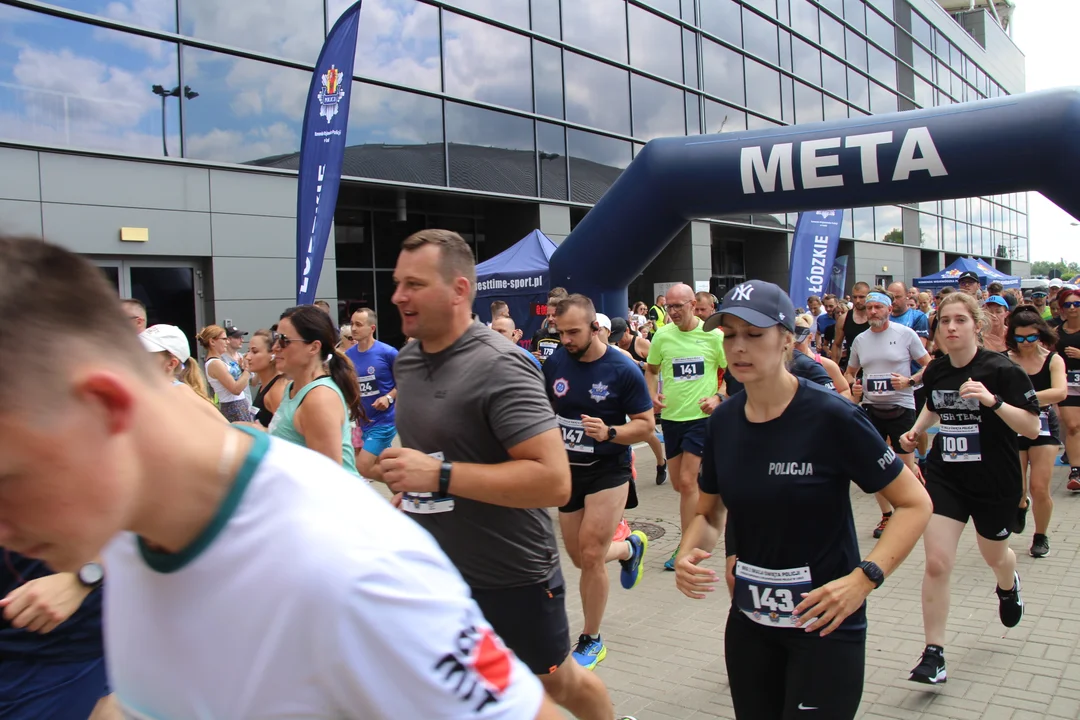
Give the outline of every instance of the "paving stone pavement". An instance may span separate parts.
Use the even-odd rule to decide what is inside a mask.
[[[1009,541],[1017,556],[1027,614],[1017,628],[1005,629],[998,620],[994,576],[981,559],[970,523],[961,540],[952,585],[952,601],[946,647],[949,682],[932,688],[906,680],[924,648],[920,598],[924,559],[921,541],[906,562],[870,597],[865,686],[859,718],[866,720],[902,719],[1001,720],[1080,717],[1080,574],[1074,571],[1080,539],[1080,494],[1072,497],[1064,488],[1067,468],[1055,468],[1052,490],[1056,506],[1050,529],[1051,555],[1038,561],[1028,554],[1034,522],[1029,513],[1027,532]],[[722,635],[730,600],[723,588],[704,600],[687,599],[674,587],[674,575],[661,567],[678,542],[678,498],[670,483],[656,487],[654,458],[646,446],[637,448],[640,507],[627,512],[627,520],[659,524],[667,533],[649,545],[644,578],[637,588],[625,592],[618,583],[618,563],[608,565],[612,588],[602,630],[609,654],[596,671],[611,691],[617,714],[648,720],[734,718],[725,670]],[[873,545],[872,531],[880,517],[875,500],[853,486],[852,498],[860,546],[864,556]],[[568,584],[567,602],[571,628],[576,638],[582,620],[575,568],[563,553],[563,568]],[[722,573],[722,558],[706,560]]]

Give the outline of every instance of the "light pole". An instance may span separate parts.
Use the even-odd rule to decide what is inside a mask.
[[[167,97],[175,97],[179,98],[181,95],[181,87],[177,86],[167,92],[162,85],[157,84],[152,86],[152,92],[161,97],[161,111],[162,143],[164,156],[168,157],[166,127],[166,107],[165,105]],[[192,90],[189,86],[185,85],[182,91],[185,98],[189,100],[198,97],[199,93]]]

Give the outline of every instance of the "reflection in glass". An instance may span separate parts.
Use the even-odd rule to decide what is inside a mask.
[[[643,0],[644,3],[659,10],[677,18],[680,17],[680,4],[679,0]]]
[[[971,227],[966,223],[956,222],[956,247],[959,252],[967,253],[972,252],[971,241]],[[979,243],[980,247],[974,248],[975,252],[981,254],[981,240]]]
[[[872,11],[868,11],[867,16],[867,35],[876,43],[890,53],[895,53],[895,38],[893,25],[889,21]]]
[[[773,23],[745,7],[742,13],[743,19],[744,49],[772,63],[777,64],[779,59],[778,52],[777,26]]]
[[[557,39],[561,39],[560,0],[531,0],[532,30]]]
[[[342,251],[341,236],[339,232],[335,249],[338,255],[337,285],[339,301],[345,302],[348,309],[353,311],[362,307],[375,309],[374,286],[374,272],[370,270],[359,270],[343,268],[340,261]],[[359,267],[371,268],[370,256],[367,263]],[[380,326],[380,337],[383,336]],[[357,228],[361,231],[366,228]]]
[[[529,29],[529,0],[445,0],[446,5],[455,6],[482,16],[524,29]]]
[[[842,98],[847,97],[847,71],[844,65],[830,56],[823,53],[821,54],[822,72],[822,87],[826,90]]]
[[[701,3],[701,25],[702,29],[737,46],[742,46],[741,17],[740,8],[734,0],[712,0],[708,2]]]
[[[682,82],[683,74],[683,64],[682,55],[676,51],[680,46],[680,26],[637,6],[629,5],[628,10],[630,41],[630,63],[636,68],[667,78],[676,82]]]
[[[535,88],[536,113],[562,119],[564,111],[562,51],[558,47],[534,40],[533,45],[533,68]]]
[[[362,12],[363,18],[359,25],[354,71],[356,75],[398,83],[421,89],[442,91],[438,8],[412,0],[365,0]],[[352,0],[328,0],[329,25],[333,25],[339,15],[352,4]]]
[[[757,111],[776,119],[782,119],[780,97],[779,72],[747,58],[745,65],[747,96],[746,104],[749,109]]]
[[[932,57],[928,52],[922,49],[917,46],[913,46],[912,50],[913,56],[913,66],[915,70],[928,80],[932,80],[934,68]]]
[[[824,119],[821,92],[802,83],[795,82],[795,91],[796,123],[803,123],[820,121]]]
[[[570,167],[571,193],[571,200],[576,202],[595,203],[618,177],[632,159],[632,150],[629,142],[572,129],[567,129],[567,143]]]
[[[176,0],[142,0],[126,3],[113,0],[54,0],[50,4],[142,27],[176,33],[177,28],[176,9]],[[132,43],[136,42],[137,38],[132,38]]]
[[[919,220],[921,246],[929,248],[940,248],[939,228],[938,217],[924,213],[919,213]]]
[[[844,103],[827,96],[823,96],[824,106],[824,117],[825,121],[844,119],[848,118],[848,106]]]
[[[792,70],[791,44],[792,36],[787,30],[779,29],[779,64],[781,68],[790,71]]]
[[[710,134],[716,134],[726,132],[737,132],[747,129],[747,117],[745,112],[710,100],[705,100],[705,109],[706,131]]]
[[[840,23],[823,13],[820,16],[821,45],[828,50],[842,57],[844,56],[844,30]]]
[[[629,79],[627,71],[566,50],[564,55],[566,82],[566,104],[567,120],[623,134],[630,134]]]
[[[221,2],[217,0],[183,0],[180,5],[180,33],[208,41],[232,45],[266,54],[312,63],[317,59],[324,36],[323,0],[278,0],[272,3],[253,3]]]
[[[848,62],[862,70],[867,70],[867,42],[850,30],[845,30],[846,40],[846,53],[845,58]]]
[[[808,0],[791,0],[791,27],[814,42],[819,40],[818,20],[819,10]]]
[[[865,0],[844,0],[844,18],[847,23],[859,31],[865,32]]]
[[[188,47],[184,51],[184,82],[200,93],[200,98],[185,103],[185,156],[216,161],[267,164],[277,156],[298,153],[303,112],[312,73]]]
[[[873,212],[873,208],[855,208],[852,213],[854,232],[853,237],[858,240],[865,240],[870,241],[874,240],[875,234]]]
[[[940,231],[941,235],[942,247],[946,252],[957,252],[956,239],[956,224],[954,220],[948,219],[942,219],[940,223],[941,229]]]
[[[821,85],[821,52],[816,48],[803,41],[792,37],[793,70],[796,75],[816,85]]]
[[[747,114],[747,130],[765,130],[782,126],[779,122],[774,122],[752,114]]]
[[[743,56],[738,53],[709,40],[703,39],[702,43],[705,90],[709,93],[738,104],[745,104],[743,69]]]
[[[776,0],[743,0],[746,4],[757,8],[771,17],[776,17],[777,11]]]
[[[621,62],[627,62],[626,0],[589,0],[589,2],[562,2],[563,22],[563,39],[569,43]]]
[[[684,84],[694,88],[700,89],[698,70],[698,35],[690,30],[684,30],[682,34],[683,46],[683,52]]]
[[[442,186],[446,185],[443,134],[442,101],[409,92],[354,82],[348,129],[343,175]]]
[[[370,213],[365,210],[349,210],[340,206],[335,214],[334,233],[334,242],[336,254],[336,264],[339,271],[344,268],[373,268],[372,246],[370,234]]]
[[[446,102],[446,128],[449,163],[449,184],[453,187],[531,196],[537,194],[533,128],[533,120],[450,102]]]
[[[848,98],[851,103],[864,109],[869,109],[869,83],[867,78],[857,72],[853,69],[849,68],[847,72],[848,76]]]
[[[824,8],[829,10],[838,17],[843,17],[844,13],[843,0],[818,0],[818,3]]]
[[[869,71],[871,76],[892,88],[896,88],[896,81],[897,77],[896,68],[896,61],[875,48],[870,46],[869,51]]]
[[[176,45],[5,6],[0,13],[0,139],[24,142],[156,156],[181,154],[178,97],[184,93],[180,87]],[[150,89],[157,84],[170,96],[162,98]],[[193,92],[205,92],[194,80],[187,78]]]
[[[684,104],[679,102],[684,92],[676,88],[632,73],[631,83],[633,118],[633,136],[646,141],[658,137],[679,136],[685,134],[686,122]]]
[[[912,37],[927,48],[932,48],[932,34],[930,25],[918,12],[911,12],[911,21]]]
[[[902,215],[901,207],[893,206],[875,207],[875,218],[876,236],[879,241],[888,243],[903,244]]]
[[[537,137],[540,174],[540,197],[549,199],[568,200],[567,168],[565,130],[562,126],[537,121]]]
[[[443,12],[445,92],[458,97],[529,111],[533,108],[531,80],[529,75],[530,59],[529,39],[525,36],[449,12]]]
[[[701,119],[701,108],[700,104],[701,100],[700,96],[694,93],[685,92],[686,132],[687,135],[702,134]]]

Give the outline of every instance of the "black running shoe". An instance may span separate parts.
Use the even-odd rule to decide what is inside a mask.
[[[909,680],[927,684],[939,684],[947,682],[946,666],[942,647],[934,645],[927,645],[922,656],[920,663],[911,671]]]
[[[1047,535],[1043,534],[1034,534],[1033,541],[1030,551],[1030,556],[1037,558],[1045,557],[1049,552],[1049,544]]]
[[[1072,492],[1076,492],[1080,491],[1080,468],[1074,466],[1070,468],[1066,489]]]
[[[1030,497],[1026,498],[1027,503],[1023,508],[1018,507],[1013,530],[1017,534],[1022,534],[1026,527],[1026,519],[1031,501]]]
[[[892,513],[883,513],[881,520],[873,532],[873,538],[878,539],[880,538],[891,517]]]
[[[1021,595],[1021,585],[1018,573],[1014,571],[1014,585],[1012,589],[1006,591],[996,586],[996,592],[999,599],[999,617],[1003,625],[1009,628],[1015,627],[1023,617],[1024,611],[1024,605]]]
[[[656,480],[656,485],[663,485],[667,481],[668,477],[667,464],[657,465]]]

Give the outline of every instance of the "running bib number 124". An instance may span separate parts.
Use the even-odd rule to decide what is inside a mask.
[[[735,604],[752,621],[766,626],[793,628],[795,624],[794,610],[802,599],[802,595],[813,590],[809,567],[778,570],[757,567],[737,560],[735,571]]]

